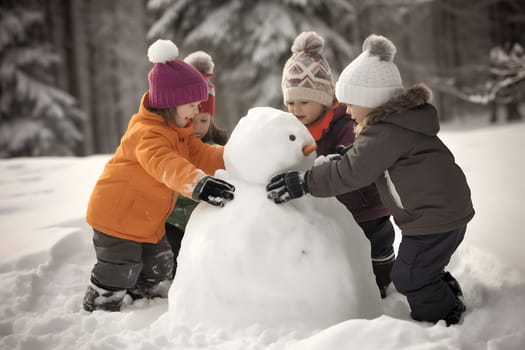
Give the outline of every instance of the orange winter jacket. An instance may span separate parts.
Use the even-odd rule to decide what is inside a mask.
[[[138,112],[131,119],[127,129],[113,157],[109,160],[95,186],[88,205],[86,220],[95,229],[111,236],[139,242],[157,243],[163,236],[165,220],[174,207],[178,193],[190,198],[196,183],[206,174],[213,174],[215,170],[224,168],[223,153],[223,146],[205,144],[193,135],[193,127],[178,128],[173,124],[166,125],[164,119],[158,115],[147,110],[145,106],[148,94],[146,93],[142,99]]]

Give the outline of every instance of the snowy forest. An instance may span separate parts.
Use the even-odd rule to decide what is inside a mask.
[[[302,31],[315,31],[326,39],[325,54],[336,75],[361,52],[360,45],[365,37],[372,33],[386,35],[398,48],[396,59],[405,87],[417,82],[426,82],[434,92],[434,101],[444,122],[467,118],[482,118],[488,123],[504,123],[525,118],[525,2],[517,0],[168,0],[0,0],[0,157],[77,156],[113,152],[147,88],[147,74],[151,66],[146,55],[147,46],[158,38],[171,39],[180,48],[180,58],[195,50],[204,50],[212,56],[215,63],[217,103],[216,123],[230,131],[251,106],[271,106],[284,109],[280,86],[282,67],[289,56],[293,39]]]

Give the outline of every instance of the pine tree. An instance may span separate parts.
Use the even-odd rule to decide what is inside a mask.
[[[266,105],[282,108],[281,76],[284,63],[291,54],[290,48],[296,36],[303,31],[315,31],[326,39],[323,53],[332,66],[334,74],[338,74],[356,53],[348,42],[354,41],[345,35],[352,32],[348,29],[355,15],[353,5],[345,0],[324,1],[316,0],[291,1],[271,0],[266,1],[248,0],[244,1],[234,0],[219,1],[205,0],[200,1],[184,0],[150,0],[148,6],[160,18],[150,27],[149,39],[172,38],[182,52],[188,53],[193,50],[200,49],[210,53],[216,64],[216,80],[219,121],[230,128],[245,114],[248,108],[258,105]]]
[[[76,106],[74,97],[53,86],[53,77],[50,71],[53,66],[60,63],[57,55],[53,53],[51,46],[46,43],[43,33],[43,15],[40,8],[31,2],[19,1],[3,1],[0,10],[0,157],[59,155],[72,155],[74,147],[82,139],[78,128],[83,115]]]

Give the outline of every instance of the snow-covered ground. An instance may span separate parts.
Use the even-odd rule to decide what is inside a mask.
[[[288,328],[271,329],[256,325],[243,329],[231,330],[211,329],[200,325],[169,327],[168,302],[164,298],[125,304],[121,313],[94,312],[90,314],[81,310],[82,299],[92,266],[95,260],[91,242],[91,231],[83,219],[89,194],[107,159],[107,155],[78,158],[25,158],[0,161],[0,225],[1,229],[0,262],[0,349],[206,349],[463,349],[514,350],[525,349],[525,256],[522,252],[525,242],[525,234],[521,221],[525,214],[525,185],[522,179],[525,167],[522,139],[525,134],[525,123],[492,126],[468,131],[445,127],[440,136],[451,149],[467,175],[472,192],[476,215],[468,228],[465,241],[451,263],[450,269],[462,284],[468,310],[461,325],[447,327],[441,322],[435,325],[410,321],[406,300],[392,288],[389,297],[381,302],[385,315],[372,320],[352,319],[323,330],[314,331]]]

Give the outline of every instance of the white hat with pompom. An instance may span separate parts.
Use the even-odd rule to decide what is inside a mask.
[[[372,34],[364,40],[362,50],[364,51],[356,58],[344,69],[336,83],[335,90],[336,97],[340,102],[368,108],[375,108],[385,103],[403,92],[402,80],[398,69],[393,61],[396,52],[396,48],[392,42],[383,36]]]
[[[324,39],[315,32],[302,32],[296,37],[291,48],[292,55],[285,64],[283,71],[281,83],[284,103],[296,100],[307,100],[317,102],[325,106],[332,106],[334,102],[334,86],[330,66],[322,54],[324,46]]]

